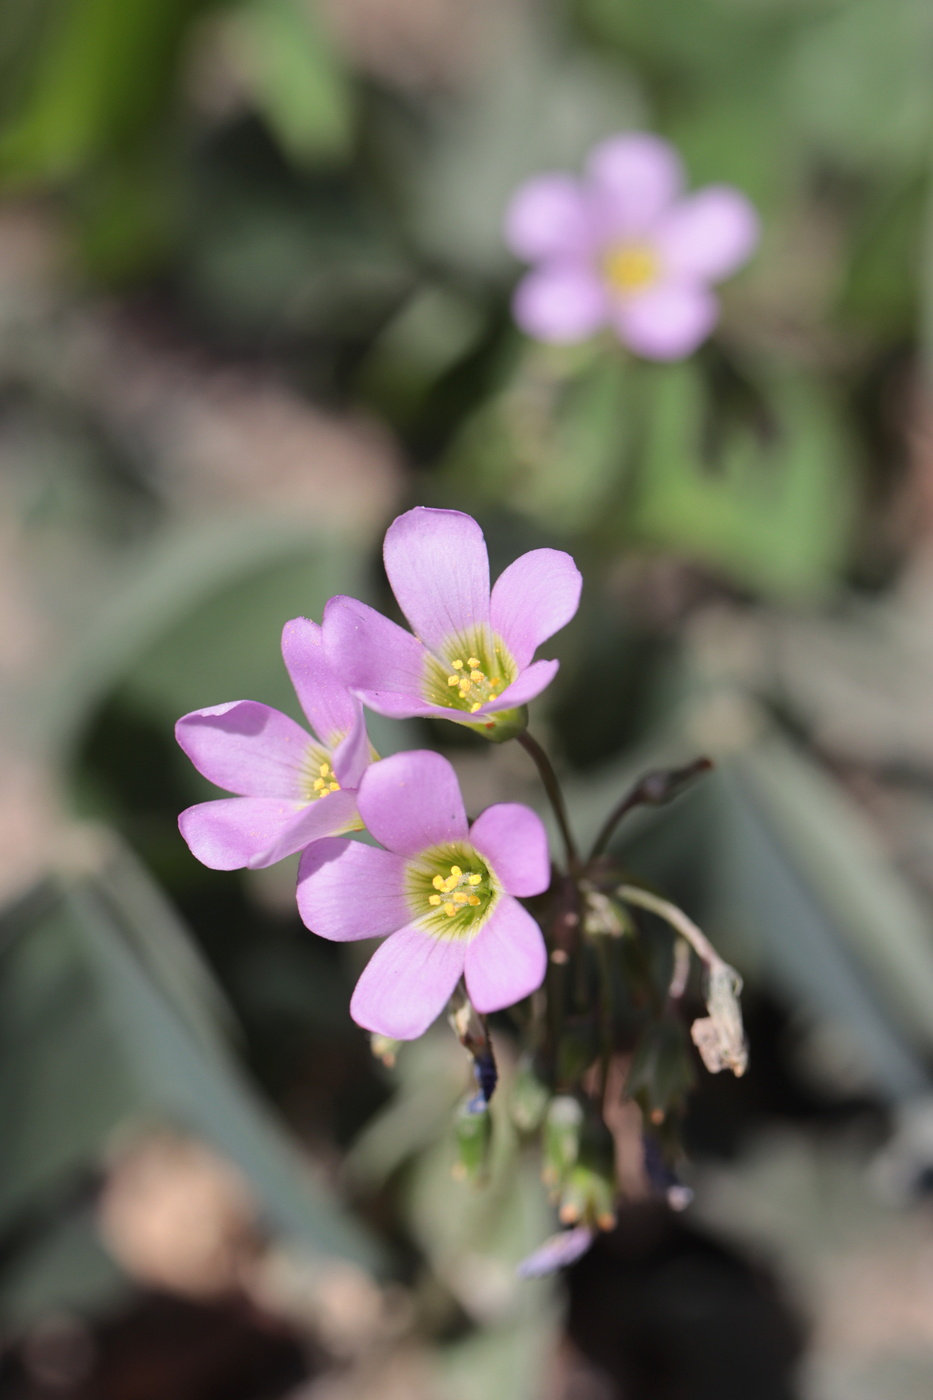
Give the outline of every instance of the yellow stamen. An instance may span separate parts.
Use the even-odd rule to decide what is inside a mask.
[[[330,770],[330,764],[327,762],[323,762],[319,768],[319,772],[321,777],[326,777]]]
[[[481,708],[481,702],[476,702],[470,706],[470,713],[474,713]]]
[[[459,659],[452,662],[452,668],[455,670],[463,670],[464,662]]]
[[[459,684],[460,678],[455,674],[447,677],[447,682],[448,686],[454,686]]]
[[[313,790],[318,791],[323,790],[326,785],[322,778],[318,778],[314,780],[313,786]]]
[[[471,681],[478,682],[485,678],[481,670],[476,669],[471,671],[470,676]]]
[[[478,667],[480,663],[480,658],[472,656],[467,659],[467,664],[472,668]]]
[[[461,688],[459,691],[459,696],[461,699],[466,698],[467,694],[467,688]]]
[[[329,784],[329,789],[332,793],[340,790],[340,783],[334,781]]]
[[[457,911],[456,906],[452,903],[446,903],[444,906],[444,912],[447,917],[453,917]]]
[[[464,891],[456,891],[453,895],[453,901],[460,905],[467,904],[469,896]]]
[[[442,892],[445,888],[445,884],[444,877],[439,875],[435,875],[432,880],[432,884],[435,889]]]
[[[613,289],[620,292],[629,292],[643,289],[656,281],[659,269],[657,256],[651,247],[637,244],[619,244],[609,250],[603,261],[603,269],[607,280]]]
[[[480,884],[482,880],[482,876],[477,873],[471,873],[468,878],[468,883],[473,886]]]
[[[455,877],[459,880],[463,873],[461,868],[455,864],[450,867],[450,874]]]
[[[430,905],[439,906],[441,902],[441,897],[438,893],[430,896],[428,901]]]
[[[476,895],[470,895],[467,900],[468,904],[474,907],[479,906],[481,902],[480,898]]]

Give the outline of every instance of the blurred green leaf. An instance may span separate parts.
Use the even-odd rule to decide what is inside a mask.
[[[0,976],[0,1066],[0,1104],[9,1132],[0,1179],[0,1216],[10,1219],[30,1201],[54,1190],[68,1175],[99,1162],[114,1130],[138,1119],[164,1119],[203,1139],[240,1168],[255,1192],[262,1216],[274,1230],[296,1245],[370,1266],[378,1259],[375,1245],[307,1169],[230,1058],[216,1021],[217,998],[190,942],[140,872],[109,840],[86,853],[87,874],[57,877],[4,917]]]
[[[316,17],[312,5],[298,0],[247,0],[237,6],[231,18],[231,34],[240,64],[252,86],[253,97],[288,156],[300,163],[344,156],[349,150],[353,131],[354,113],[353,91],[349,77]]]
[[[845,555],[853,506],[851,468],[841,425],[827,395],[793,375],[769,383],[766,397],[771,425],[757,425],[752,417],[724,416],[712,422],[695,365],[652,368],[645,388],[650,398],[645,416],[645,452],[628,525],[638,537],[673,547],[718,566],[743,584],[796,599],[821,593],[832,585]],[[718,440],[712,451],[708,444],[711,425]]]

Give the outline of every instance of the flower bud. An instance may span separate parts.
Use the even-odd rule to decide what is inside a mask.
[[[537,1077],[531,1057],[526,1055],[520,1060],[511,1086],[510,1109],[512,1120],[518,1130],[523,1133],[532,1133],[540,1127],[546,1112],[550,1095],[547,1086]]]
[[[402,1042],[374,1032],[370,1039],[372,1053],[386,1068],[391,1069],[395,1067],[398,1051]]]
[[[542,1179],[547,1187],[558,1188],[578,1158],[584,1114],[580,1101],[569,1095],[558,1095],[553,1098],[548,1106],[544,1122]]]
[[[457,1155],[452,1168],[452,1174],[455,1180],[477,1184],[482,1182],[488,1176],[488,1163],[492,1129],[490,1112],[478,1094],[472,1099],[464,1101],[458,1110],[455,1125]]]

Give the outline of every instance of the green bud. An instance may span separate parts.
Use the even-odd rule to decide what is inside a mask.
[[[493,742],[500,743],[518,736],[527,728],[528,718],[527,705],[521,707],[487,714],[482,720],[466,723],[466,727],[473,729],[479,735]]]
[[[560,1196],[559,1217],[564,1226],[583,1224],[603,1230],[612,1229],[616,1222],[614,1203],[616,1194],[614,1175],[580,1162],[570,1171]]]
[[[548,1106],[544,1121],[542,1178],[547,1187],[558,1188],[578,1159],[584,1112],[580,1101],[569,1095],[558,1095],[553,1098]]]
[[[484,1181],[488,1174],[488,1162],[492,1127],[490,1114],[487,1105],[478,1106],[476,1097],[463,1101],[458,1110],[455,1125],[457,1155],[452,1168],[452,1174],[455,1180],[478,1184]]]
[[[529,1133],[536,1131],[542,1123],[550,1096],[547,1086],[540,1080],[535,1072],[532,1058],[526,1054],[519,1062],[511,1087],[510,1105],[511,1117],[516,1127],[520,1132]]]

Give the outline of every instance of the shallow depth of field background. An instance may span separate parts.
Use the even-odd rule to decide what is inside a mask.
[[[933,8],[915,0],[0,0],[0,1392],[7,1400],[668,1400],[928,1400],[933,1386],[933,810],[933,406],[930,395]],[[172,742],[173,720],[191,708],[247,697],[295,710],[277,645],[282,623],[345,591],[385,605],[378,544],[391,517],[416,502],[470,510],[485,527],[495,572],[522,550],[548,544],[573,552],[587,580],[580,615],[557,641],[561,675],[532,713],[566,776],[575,821],[590,834],[633,773],[709,752],[718,771],[659,817],[626,832],[626,864],[676,897],[745,976],[752,1069],[741,1083],[699,1075],[686,1126],[696,1204],[682,1217],[633,1201],[613,1244],[565,1284],[517,1284],[513,1265],[553,1228],[532,1161],[501,1124],[493,1186],[479,1195],[451,1180],[447,1122],[464,1085],[463,1055],[443,1025],[385,1072],[346,1012],[360,950],[326,945],[303,931],[293,905],[294,862],[255,874],[205,871],[176,834],[177,810],[210,794]],[[594,141],[626,128],[657,130],[682,150],[692,184],[734,182],[760,209],[764,239],[750,266],[724,289],[722,326],[690,362],[662,367],[604,345],[557,351],[524,342],[508,316],[516,269],[500,236],[509,191],[540,169],[577,169]],[[378,749],[438,745],[455,760],[472,810],[503,797],[540,801],[526,756],[433,728],[373,723]]]

